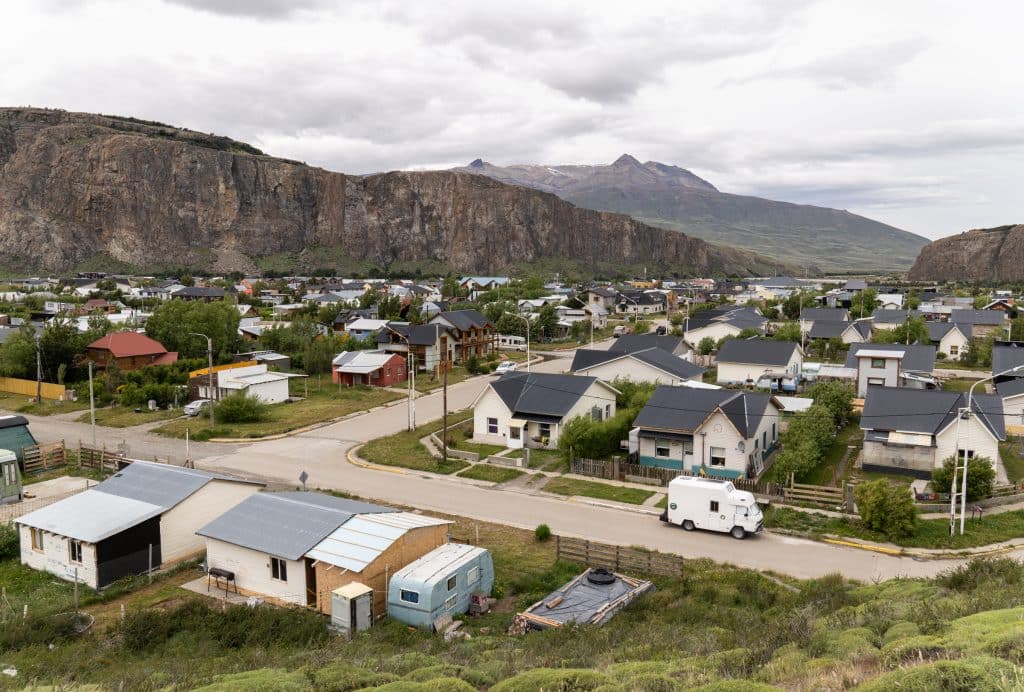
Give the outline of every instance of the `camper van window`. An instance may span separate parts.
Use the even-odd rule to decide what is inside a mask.
[[[718,512],[719,510],[719,502],[714,500],[710,501],[709,511],[714,512]]]
[[[735,490],[735,486],[730,482],[727,482],[723,487],[726,492],[729,493],[733,492]]]
[[[473,567],[468,571],[467,576],[467,583],[470,585],[474,584],[478,582],[480,578],[480,567]]]
[[[726,452],[724,447],[710,447],[710,465],[713,467],[722,467],[726,466]]]
[[[655,443],[655,456],[660,457],[670,457],[670,451],[669,444],[668,440],[662,439],[657,439]]]
[[[418,592],[402,589],[400,592],[400,600],[410,603],[419,603],[419,594]]]
[[[73,540],[69,540],[69,558],[70,562],[79,564],[82,563],[82,546],[81,541]]]
[[[488,434],[498,434],[498,422],[497,418],[487,418],[487,430]]]
[[[4,477],[4,485],[10,487],[16,484],[16,464],[8,464],[3,467]]]
[[[457,575],[452,575],[454,576],[449,577],[447,581],[447,587],[449,591],[454,590],[457,585]]]
[[[450,611],[454,609],[456,605],[457,596],[454,594],[446,598],[444,606],[446,610]]]
[[[272,579],[283,581],[287,581],[287,562],[283,559],[271,557],[271,573]]]

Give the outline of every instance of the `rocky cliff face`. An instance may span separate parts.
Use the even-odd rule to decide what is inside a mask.
[[[990,229],[977,229],[934,241],[923,248],[908,275],[910,280],[939,281],[947,280],[968,281],[1024,281],[1024,225],[1009,225]]]
[[[117,262],[134,268],[183,267],[252,270],[262,257],[285,255],[297,270],[334,264],[344,257],[386,268],[396,262],[425,262],[467,272],[510,271],[523,262],[565,258],[593,267],[643,264],[704,274],[779,271],[787,268],[751,253],[715,246],[688,236],[647,226],[623,215],[579,209],[553,195],[476,176],[452,172],[390,173],[358,178],[267,156],[247,145],[227,139],[131,119],[36,109],[0,109],[0,265],[9,270],[66,270],[89,263]]]

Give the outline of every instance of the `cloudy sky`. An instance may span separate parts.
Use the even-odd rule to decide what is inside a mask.
[[[1017,2],[822,0],[617,2],[326,0],[6,0],[0,56],[0,104],[41,106],[136,116],[243,139],[270,153],[349,173],[462,165],[477,157],[496,163],[609,163],[624,152],[689,168],[723,190],[848,209],[930,237],[1024,220],[1020,202],[1024,164],[1024,60],[1019,35],[1024,6]]]

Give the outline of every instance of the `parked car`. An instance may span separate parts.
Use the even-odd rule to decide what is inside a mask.
[[[615,338],[618,338],[623,335],[629,333],[629,328],[623,325],[617,325],[613,330],[613,334],[611,335]]]
[[[658,325],[655,331],[657,335],[666,335],[667,331],[667,327],[664,325]]]
[[[187,415],[193,417],[198,416],[203,409],[210,405],[211,401],[208,399],[198,399],[185,405],[182,411]]]
[[[503,361],[495,368],[494,372],[500,375],[506,373],[515,371],[517,368],[517,364],[512,361]]]

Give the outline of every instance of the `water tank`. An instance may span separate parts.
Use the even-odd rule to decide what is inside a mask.
[[[367,629],[371,626],[373,618],[372,610],[373,596],[373,589],[363,584],[356,582],[352,582],[333,591],[331,605],[331,628],[349,639],[355,632]]]

